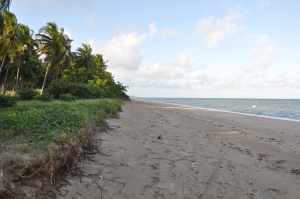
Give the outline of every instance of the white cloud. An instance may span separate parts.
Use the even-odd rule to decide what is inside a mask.
[[[141,32],[143,33],[136,32],[120,33],[115,35],[103,44],[101,45],[97,45],[96,42],[90,42],[94,49],[99,53],[103,54],[105,59],[108,61],[109,69],[115,75],[118,80],[123,80],[127,83],[130,79],[131,75],[134,71],[138,70],[141,65],[142,61],[142,45],[147,38],[153,37],[157,34],[159,30],[154,22],[149,24],[147,32]]]
[[[64,33],[70,38],[72,39],[73,38],[73,34],[71,33],[72,32],[67,29],[64,29]]]
[[[178,53],[172,61],[158,61],[154,63],[146,64],[140,67],[138,71],[134,74],[135,78],[131,85],[134,87],[150,87],[158,89],[176,89],[174,90],[181,89],[196,90],[200,88],[208,86],[208,84],[213,82],[211,76],[205,71],[193,66],[193,62],[192,58],[189,54],[185,53]]]
[[[275,44],[273,42],[270,36],[265,34],[264,35],[260,35],[257,40],[254,47],[252,48],[251,52],[251,56],[250,56],[254,65],[258,67],[267,68],[271,66],[274,61],[276,54]]]
[[[278,56],[276,43],[272,40],[271,36],[264,34],[252,39],[253,46],[249,48],[248,58],[241,62],[230,65],[230,62],[223,65],[217,64],[211,65],[206,59],[202,59],[186,52],[181,52],[168,60],[157,60],[153,62],[146,63],[143,59],[143,45],[146,40],[160,35],[162,29],[157,28],[155,22],[148,25],[148,30],[142,33],[136,32],[123,33],[115,35],[98,48],[98,52],[104,55],[105,59],[108,60],[109,70],[113,72],[117,79],[129,86],[130,94],[149,96],[172,96],[201,97],[279,97],[277,90],[284,91],[289,94],[298,90],[300,95],[300,72],[280,71],[272,67],[277,61]],[[212,44],[216,45],[224,39],[228,35],[235,32],[228,27],[234,27],[235,31],[239,28],[226,24],[233,20],[228,18],[223,20],[213,20],[215,24],[220,24],[225,23],[224,27],[220,25],[215,26],[224,28],[218,32],[207,38],[212,40]],[[91,40],[90,42],[94,47],[96,43]]]
[[[240,28],[238,21],[241,15],[237,14],[235,15],[228,15],[221,17],[216,17],[212,16],[204,18],[199,21],[197,25],[197,30],[200,34],[205,43],[210,47],[214,47],[218,45],[221,42],[229,35],[234,33],[238,31]]]
[[[250,66],[246,67],[246,71],[265,70],[271,67],[277,57],[276,48],[276,47],[270,36],[266,34],[265,34],[258,36],[258,37],[254,43],[253,47],[250,51],[249,60]]]
[[[133,32],[129,33],[125,33],[117,35],[112,38],[104,44],[100,51],[105,57],[109,62],[109,66],[110,65],[112,69],[134,70],[138,68],[141,62],[141,51],[140,49],[141,45],[145,38],[145,36],[146,35]]]
[[[155,22],[153,22],[149,24],[149,34],[148,32],[149,36],[154,36],[158,33],[158,29]]]

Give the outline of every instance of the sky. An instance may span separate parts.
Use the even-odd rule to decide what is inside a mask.
[[[94,49],[94,53],[102,54],[107,62],[108,68],[117,80],[128,86],[128,91],[131,96],[144,97],[168,97],[231,98],[300,98],[300,0],[200,0],[73,0],[13,0],[11,10],[17,15],[19,22],[27,24],[37,33],[41,27],[50,21],[55,22],[73,39],[73,51],[83,43],[89,43]]]

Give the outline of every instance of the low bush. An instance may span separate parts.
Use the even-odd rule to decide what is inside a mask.
[[[53,81],[49,86],[48,91],[55,99],[59,99],[61,95],[67,94],[71,94],[76,97],[82,99],[84,99],[93,98],[93,94],[87,85],[84,84],[67,82],[62,80],[57,80],[59,81]]]
[[[78,98],[73,95],[68,93],[66,94],[64,94],[60,95],[59,99],[65,101],[74,101]]]
[[[119,100],[101,99],[95,100],[80,100],[68,102],[60,101],[55,101],[44,103],[36,101],[22,102],[18,103],[15,107],[4,109],[0,111],[0,144],[25,144],[35,146],[46,147],[51,143],[55,142],[63,136],[71,137],[73,136],[77,136],[79,129],[95,123],[101,125],[106,117],[116,114],[121,108],[121,104]]]
[[[126,87],[122,86],[120,83],[115,85],[109,85],[101,87],[93,85],[86,84],[80,83],[72,83],[67,81],[61,80],[56,80],[51,83],[48,89],[49,94],[50,94],[56,99],[60,99],[60,96],[66,94],[71,94],[77,98],[80,99],[85,99],[106,98],[117,98],[127,100],[130,98],[126,95],[125,90],[126,92]]]
[[[15,105],[17,101],[15,97],[10,96],[0,95],[0,108],[9,107],[11,107]]]
[[[35,98],[35,100],[44,101],[51,101],[53,98],[48,94],[44,94],[40,95],[35,96],[34,100]]]
[[[28,89],[22,89],[17,91],[17,95],[20,100],[30,100],[34,99],[35,95],[36,97],[37,95],[38,94],[36,90],[27,88]]]

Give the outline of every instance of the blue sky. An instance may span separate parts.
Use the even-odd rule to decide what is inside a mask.
[[[299,54],[300,34],[299,18],[300,2],[296,0],[255,0],[249,1],[243,0],[159,0],[144,1],[137,0],[14,0],[12,6],[12,11],[16,13],[20,22],[30,25],[36,33],[46,22],[53,21],[64,28],[74,41],[73,46],[74,50],[83,42],[88,42],[94,47],[95,52],[103,54],[109,65],[109,69],[118,80],[128,85],[130,95],[139,96],[183,97],[250,97],[273,98],[300,98],[300,58]]]

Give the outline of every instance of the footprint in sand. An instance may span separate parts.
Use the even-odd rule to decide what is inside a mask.
[[[292,169],[291,168],[290,173],[298,176],[299,174],[300,176],[300,169]]]
[[[286,168],[282,165],[287,161],[283,160],[272,160],[271,162],[270,160],[270,165],[269,165],[266,167],[272,170],[280,170]]]

